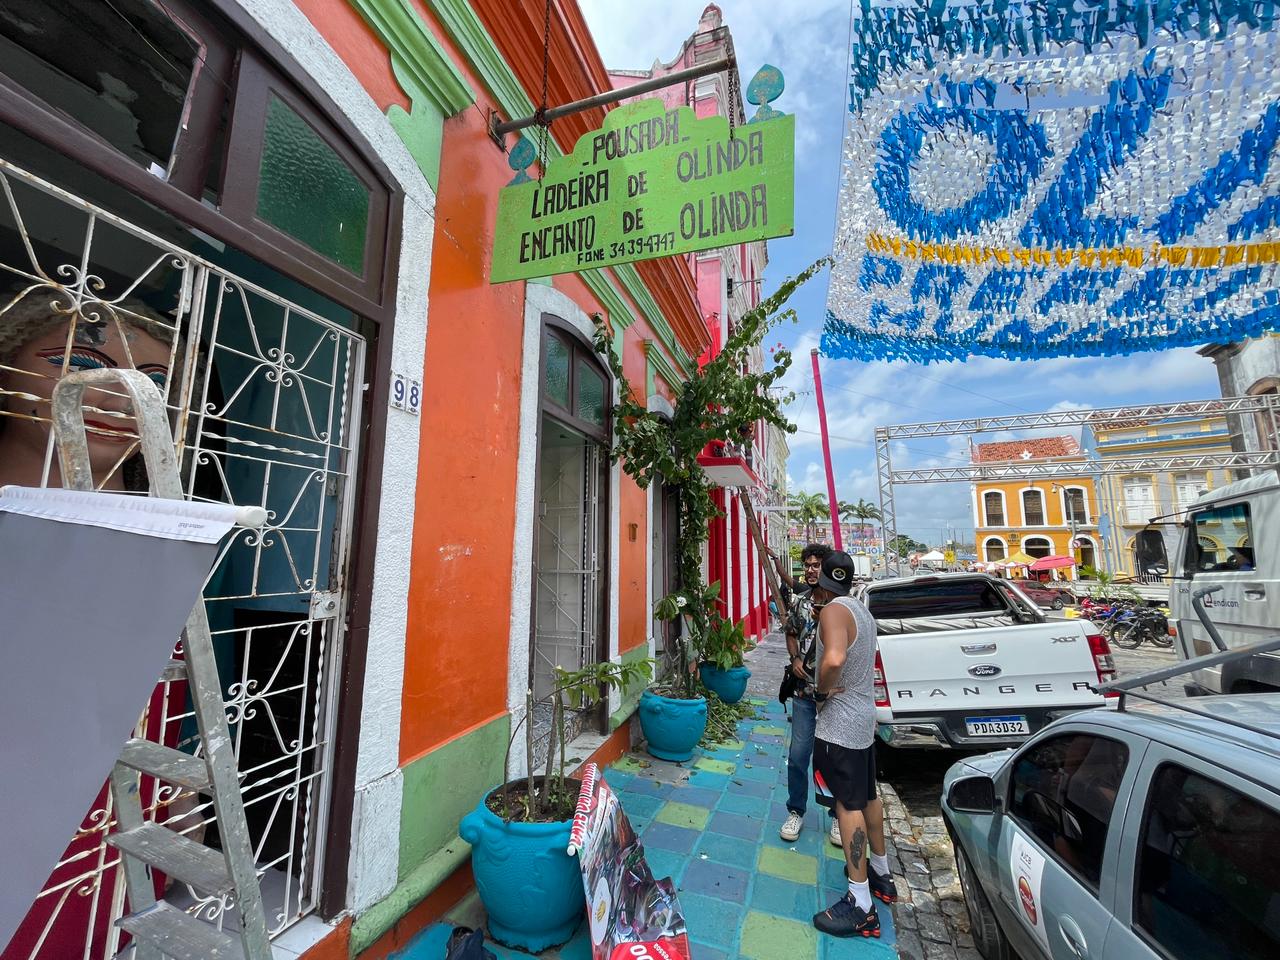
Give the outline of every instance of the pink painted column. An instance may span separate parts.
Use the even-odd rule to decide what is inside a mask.
[[[836,550],[843,550],[842,539],[839,521],[839,510],[834,479],[824,401],[819,366],[819,351],[815,347],[811,352],[811,360],[819,420],[831,518],[833,543]]]

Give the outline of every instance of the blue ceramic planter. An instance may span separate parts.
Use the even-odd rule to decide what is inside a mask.
[[[477,890],[487,912],[489,931],[495,941],[534,953],[570,940],[585,912],[585,895],[578,861],[566,853],[572,821],[548,823],[504,822],[482,802],[460,822],[459,835],[472,846],[472,864]]]
[[[700,697],[695,700],[685,700],[666,697],[645,689],[641,697],[639,708],[641,725],[647,744],[648,752],[661,759],[678,762],[689,760],[706,727],[707,717],[706,699]]]
[[[751,672],[744,666],[735,667],[725,670],[708,663],[701,663],[699,667],[699,672],[704,685],[713,692],[726,704],[734,704],[740,701],[744,695]]]

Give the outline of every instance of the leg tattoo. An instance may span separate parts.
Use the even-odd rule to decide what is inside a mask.
[[[854,832],[850,844],[850,859],[852,866],[856,869],[860,868],[862,863],[864,851],[867,839],[866,832],[862,827],[857,827]]]

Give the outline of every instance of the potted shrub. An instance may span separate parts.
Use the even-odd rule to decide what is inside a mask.
[[[713,584],[697,593],[675,593],[662,598],[655,606],[655,614],[659,619],[679,621],[679,628],[670,652],[673,668],[669,679],[643,692],[639,708],[639,717],[648,752],[661,759],[682,763],[690,759],[705,730],[707,719],[706,698],[699,692],[690,654],[690,634],[698,638],[701,625],[709,622],[707,613],[719,593],[719,584]]]
[[[832,261],[824,257],[795,278],[787,278],[776,292],[743,315],[732,328],[721,349],[680,384],[670,384],[675,394],[671,416],[648,409],[646,394],[633,388],[614,349],[614,335],[601,315],[595,315],[594,345],[614,375],[619,399],[612,410],[614,442],[610,457],[643,489],[655,480],[674,489],[678,509],[677,564],[679,591],[662,599],[655,608],[657,616],[681,617],[686,628],[673,643],[674,672],[667,685],[645,691],[640,702],[640,719],[651,753],[663,759],[688,760],[706,725],[706,701],[697,691],[688,645],[703,645],[712,630],[720,584],[703,585],[702,548],[709,534],[708,522],[721,515],[713,497],[714,488],[697,459],[712,444],[733,444],[751,435],[754,423],[765,422],[792,434],[795,430],[780,410],[791,399],[776,388],[792,362],[791,353],[779,344],[771,351],[772,364],[756,373],[755,366],[765,334],[782,319],[797,319],[794,309],[782,310],[791,293]]]
[[[703,684],[727,704],[736,704],[744,695],[751,672],[744,664],[744,654],[754,647],[754,643],[745,637],[742,624],[721,618],[718,614],[713,616],[710,627],[702,639],[699,650],[699,671]]]
[[[584,915],[585,901],[579,863],[566,853],[580,782],[566,775],[566,704],[583,710],[598,703],[608,689],[632,687],[649,679],[652,671],[649,660],[624,663],[599,663],[571,673],[557,668],[555,690],[537,703],[549,704],[552,717],[545,768],[539,777],[534,770],[535,732],[531,718],[536,705],[531,690],[526,698],[526,711],[508,745],[507,758],[523,723],[528,774],[491,790],[461,822],[458,833],[472,846],[472,864],[477,890],[487,912],[490,935],[499,942],[534,953],[568,941]]]

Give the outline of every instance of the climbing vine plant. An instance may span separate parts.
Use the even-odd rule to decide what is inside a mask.
[[[676,675],[670,693],[687,698],[696,697],[696,676],[691,670],[689,637],[696,648],[714,624],[719,584],[705,585],[702,573],[702,547],[709,535],[709,522],[721,515],[713,498],[714,487],[696,460],[710,443],[740,443],[758,420],[772,424],[791,434],[796,429],[782,413],[782,406],[792,398],[772,390],[792,364],[791,352],[780,346],[771,352],[769,365],[753,373],[753,355],[770,329],[786,321],[796,322],[795,309],[783,309],[792,293],[831,261],[825,257],[783,283],[776,292],[745,314],[729,335],[720,351],[683,383],[672,385],[676,392],[673,415],[669,418],[647,409],[624,374],[620,357],[613,352],[611,335],[600,315],[595,316],[594,346],[609,365],[619,385],[621,398],[613,412],[614,444],[611,456],[643,490],[655,481],[673,486],[677,494],[679,527],[677,542],[679,591],[658,603],[657,614],[671,618],[684,615],[689,625],[675,642]]]

